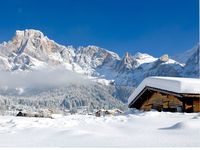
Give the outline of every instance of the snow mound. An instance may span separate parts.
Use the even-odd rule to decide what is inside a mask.
[[[160,128],[160,130],[171,130],[184,129],[184,130],[189,129],[190,130],[195,129],[199,129],[200,120],[197,120],[193,121],[195,120],[190,121],[192,120],[185,122],[179,122],[171,126],[163,128]]]

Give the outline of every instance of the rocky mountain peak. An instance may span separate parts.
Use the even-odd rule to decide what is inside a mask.
[[[107,61],[112,61],[120,58],[116,53],[112,52],[100,47],[89,45],[91,46],[83,47],[79,47],[77,51],[76,50],[76,55],[75,60],[79,65],[87,70],[91,68],[95,68],[104,64],[105,63],[109,62]]]
[[[74,53],[74,48],[69,46],[67,47],[58,44],[52,40],[48,39],[42,32],[37,30],[30,29],[28,30],[17,30],[13,39],[6,43],[1,47],[0,48],[1,52],[4,54],[5,60],[4,58],[4,63],[9,64],[7,68],[11,68],[8,70],[13,70],[37,68],[41,66],[47,65],[54,66],[60,64],[65,64],[63,65],[69,64],[68,67],[72,69],[72,65],[71,62],[73,61]]]
[[[162,62],[166,62],[169,61],[169,57],[168,54],[165,54],[161,56],[160,59]]]
[[[134,60],[132,56],[127,52],[126,51],[125,55],[122,60],[124,65],[125,64],[126,64],[128,68],[132,68],[132,64]]]
[[[28,29],[24,30],[16,30],[15,36],[16,35],[18,37],[30,37],[28,38],[32,37],[36,38],[40,38],[44,37],[44,35],[41,31],[32,29]]]
[[[121,73],[132,70],[132,69],[136,67],[134,66],[138,64],[137,63],[133,57],[127,52],[126,52],[124,56],[119,62],[116,67],[117,70],[119,70],[117,71]]]
[[[119,55],[111,51],[109,51],[103,48],[92,45],[88,45],[90,46],[82,47],[82,46],[78,48],[77,53],[80,54],[80,53],[82,54],[86,54],[92,57],[95,56],[93,57],[105,56],[109,55],[117,59],[120,59],[120,57],[118,56]]]

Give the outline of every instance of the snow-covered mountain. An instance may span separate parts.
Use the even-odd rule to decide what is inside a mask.
[[[178,62],[169,58],[168,55],[164,55],[160,58],[155,58],[147,54],[138,53],[133,55],[126,53],[124,57],[120,58],[118,54],[99,47],[95,46],[80,47],[76,49],[71,46],[65,46],[58,44],[52,40],[48,39],[43,33],[37,30],[29,29],[31,30],[17,31],[14,37],[10,41],[2,43],[0,46],[0,70],[12,71],[27,70],[39,69],[47,67],[52,67],[60,65],[64,66],[67,69],[79,73],[84,74],[90,77],[96,77],[114,81],[116,85],[130,86],[134,86],[138,84],[141,80],[148,76],[154,75],[161,76],[188,76],[197,77],[194,72],[194,68],[198,72],[197,61],[189,64],[189,60],[193,55],[198,47],[199,46],[195,47],[184,55],[177,57],[176,56],[177,60],[181,60],[181,63]],[[184,68],[184,63],[186,64]]]
[[[19,99],[15,103],[22,105],[20,96],[24,96],[23,98],[27,100],[26,104],[33,104],[32,98],[34,102],[34,107],[40,105],[42,99],[47,101],[47,104],[45,101],[45,107],[51,105],[62,106],[64,99],[74,106],[85,106],[92,102],[96,104],[97,108],[106,105],[110,107],[123,107],[123,104],[118,101],[127,102],[128,97],[134,88],[145,78],[149,76],[172,76],[195,77],[199,77],[199,45],[198,45],[185,53],[181,55],[177,55],[173,61],[166,53],[158,59],[148,54],[138,53],[134,55],[127,53],[121,58],[118,54],[100,47],[89,45],[91,46],[75,48],[72,46],[65,46],[58,44],[52,40],[51,40],[41,32],[37,30],[29,29],[30,30],[18,31],[17,30],[14,36],[10,41],[0,44],[0,71],[4,71],[13,73],[30,72],[35,72],[43,70],[50,70],[62,66],[62,69],[67,70],[76,74],[83,75],[91,81],[95,81],[94,84],[84,85],[84,87],[81,85],[67,84],[66,87],[54,87],[53,94],[56,91],[62,91],[58,88],[64,88],[59,96],[59,94],[51,95],[48,87],[45,91],[43,88],[44,96],[40,95],[41,91],[32,87],[32,89],[25,89],[25,87],[17,87],[11,89],[7,86],[0,87],[0,95],[7,97],[6,95],[14,96],[5,104],[11,104],[10,100],[11,99]],[[47,79],[42,82],[46,85],[48,80],[54,80],[54,78],[60,78],[62,79],[53,81],[54,82],[60,81],[64,78],[72,78],[69,74],[61,76],[56,76],[50,73],[43,74],[43,78]],[[32,85],[31,79],[22,80],[25,76],[20,77],[20,82],[30,82]],[[44,79],[36,78],[34,76],[34,84],[41,82]],[[65,95],[66,99],[64,98],[60,99],[60,95]],[[54,76],[48,79],[44,76]],[[14,82],[13,75],[12,77],[11,84]],[[86,79],[81,78],[79,82],[81,82]],[[16,94],[20,97],[15,98]],[[4,102],[0,103],[3,107]],[[90,93],[83,94],[88,91]],[[36,72],[34,75],[38,75]],[[35,80],[39,80],[36,83]],[[14,80],[19,80],[18,78]]]
[[[38,69],[41,67],[48,66],[53,66],[61,64],[65,65],[72,68],[72,64],[74,55],[74,49],[71,47],[66,47],[58,44],[44,36],[42,32],[35,30],[27,30],[23,31],[16,31],[16,32],[15,36],[11,40],[0,45],[0,51],[1,65],[2,65],[1,69],[6,70],[11,70],[9,71],[17,70]]]

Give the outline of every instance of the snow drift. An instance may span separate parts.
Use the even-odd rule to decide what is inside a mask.
[[[0,146],[7,147],[199,147],[200,145],[199,141],[200,137],[200,114],[196,113],[189,114],[185,113],[178,113],[156,112],[138,112],[130,113],[118,116],[98,117],[86,115],[77,115],[61,116],[55,115],[54,119],[42,118],[27,118],[8,116],[0,116]]]

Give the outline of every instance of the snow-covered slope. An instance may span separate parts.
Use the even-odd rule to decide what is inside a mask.
[[[183,53],[177,54],[174,56],[172,58],[177,61],[184,64],[187,62],[190,57],[192,57],[192,56],[196,51],[199,47],[200,45],[200,43],[198,43],[198,44],[193,47],[193,48],[188,50]]]
[[[65,110],[69,110],[75,112],[79,110],[86,109],[90,112],[99,108],[103,108],[107,109],[116,108],[123,110],[126,108],[124,103],[121,101],[123,100],[120,95],[116,95],[116,91],[115,87],[100,85],[102,84],[89,83],[91,84],[85,84],[79,85],[71,84],[64,87],[44,88],[45,87],[31,88],[26,88],[8,89],[4,92],[0,92],[0,114],[4,114],[9,111],[15,111],[18,109],[23,109],[21,110],[36,112],[41,109],[50,109],[55,112],[61,112]],[[130,95],[128,93],[126,96]]]
[[[183,74],[182,76],[189,77],[200,78],[200,62],[199,64],[200,55],[199,44],[198,47],[194,48],[193,51],[192,55],[190,56],[186,62],[186,63]]]
[[[62,116],[54,115],[55,119],[45,118],[28,118],[9,116],[0,116],[0,147],[37,147],[102,147],[160,147],[184,147],[189,147],[188,149],[192,147],[200,147],[200,141],[199,143],[200,135],[199,133],[200,129],[200,114],[194,113],[189,114],[160,112],[149,112],[143,113],[140,112],[136,113],[125,115],[101,117],[97,117],[90,115],[76,115]]]

